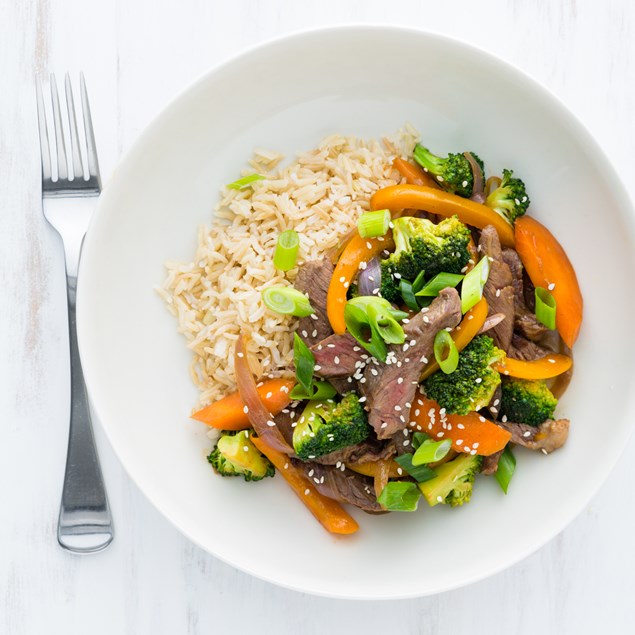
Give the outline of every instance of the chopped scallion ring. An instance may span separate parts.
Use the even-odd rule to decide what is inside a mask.
[[[459,354],[454,340],[446,330],[442,329],[436,334],[433,347],[435,358],[440,368],[445,374],[449,374],[455,371],[458,365],[459,359]]]
[[[288,271],[295,266],[299,247],[299,237],[297,232],[293,230],[288,230],[283,232],[279,235],[274,255],[273,262],[276,269],[283,271]]]
[[[421,270],[418,274],[414,280],[412,284],[413,293],[417,294],[423,287],[425,280],[425,271]]]
[[[488,278],[490,269],[490,265],[488,257],[483,257],[474,268],[470,272],[466,274],[463,280],[461,292],[461,304],[462,314],[466,313],[481,300],[483,294],[483,290]]]
[[[344,315],[347,330],[368,353],[380,361],[385,361],[387,357],[387,349],[386,344],[379,333],[371,324],[367,312],[349,301],[345,306]]]
[[[300,384],[296,384],[290,392],[289,395],[293,400],[324,400],[332,398],[336,395],[336,390],[328,381],[313,381],[309,392],[306,392]]]
[[[435,477],[436,473],[430,468],[425,465],[415,466],[412,461],[413,454],[404,454],[394,458],[394,459],[404,471],[418,482],[424,482]]]
[[[408,281],[402,278],[399,282],[400,293],[404,302],[410,310],[418,312],[419,311],[419,307],[415,296],[413,292],[413,285]]]
[[[455,274],[442,272],[438,274],[431,280],[420,290],[415,294],[419,296],[435,297],[439,295],[440,291],[448,287],[456,287],[461,280],[463,280],[464,276],[460,274]]]
[[[412,463],[414,466],[418,466],[439,461],[447,455],[452,446],[452,442],[449,438],[441,441],[426,440],[421,444],[412,457]]]
[[[287,315],[292,315],[298,317],[307,317],[315,312],[308,299],[304,294],[292,287],[274,286],[261,291],[264,304],[271,310],[277,313]]]
[[[390,312],[383,309],[374,304],[370,304],[367,309],[367,314],[369,318],[371,326],[374,327],[385,342],[391,344],[403,344],[405,340],[405,334],[404,330]]]
[[[266,177],[262,175],[258,174],[253,174],[239,179],[227,185],[227,188],[232,189],[239,190],[243,189],[248,186],[255,182],[260,180],[264,180]]]
[[[358,231],[360,236],[364,238],[369,237],[375,237],[384,236],[388,230],[391,220],[391,215],[388,209],[362,213],[358,220]]]
[[[516,465],[516,460],[510,448],[506,447],[499,459],[497,471],[495,473],[495,477],[504,493],[507,494],[509,484],[514,473]]]
[[[312,381],[315,365],[315,358],[312,352],[298,335],[297,333],[294,333],[294,363],[296,371],[296,377],[300,386],[303,388],[306,394],[310,394],[312,387]]]
[[[536,312],[536,316],[539,322],[540,322],[548,328],[552,330],[556,328],[556,301],[550,291],[541,287],[537,287],[535,290]]]
[[[377,500],[381,504],[383,508],[389,511],[398,511],[409,512],[416,511],[419,498],[421,493],[416,484],[411,482],[391,481],[385,486]]]

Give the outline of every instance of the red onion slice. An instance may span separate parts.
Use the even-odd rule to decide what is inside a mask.
[[[368,261],[365,269],[360,270],[357,281],[359,295],[364,296],[378,295],[373,293],[374,290],[380,288],[381,280],[381,270],[379,258],[375,257]]]
[[[247,409],[246,413],[252,426],[259,437],[273,449],[286,454],[293,454],[293,450],[276,427],[273,416],[264,405],[258,394],[256,384],[247,360],[245,338],[241,333],[236,341],[234,363],[238,390],[241,398]]]
[[[493,328],[503,321],[507,316],[503,313],[496,313],[487,317],[481,328],[476,335],[479,335]]]
[[[469,152],[464,152],[463,154],[470,164],[473,176],[473,189],[470,199],[483,204],[485,200],[484,189],[484,176],[483,171],[473,155]]]

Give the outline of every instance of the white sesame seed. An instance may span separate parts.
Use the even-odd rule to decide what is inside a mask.
[[[493,406],[498,406],[500,402],[501,401],[497,398],[494,402]]]
[[[345,276],[341,276],[339,279],[340,284],[341,283],[344,283],[346,281],[346,277]]]
[[[244,354],[242,352],[238,352],[237,355],[237,357],[242,358],[244,357]]]
[[[501,289],[497,289],[495,295],[497,296],[495,297],[500,297],[501,291]]]
[[[442,496],[437,496],[437,502],[442,503],[443,501],[443,500]]]
[[[482,378],[478,377],[480,378],[476,378],[475,381],[476,384],[480,384],[482,382]]]
[[[503,423],[507,422],[507,416],[505,415],[503,415],[501,419],[501,420]]]
[[[288,469],[289,464],[288,463],[287,461],[284,465],[284,469]]]
[[[467,187],[468,185],[468,181],[466,180],[465,179],[462,183],[462,187]]]
[[[364,403],[367,399],[366,396],[362,396],[364,397],[360,397],[359,400],[360,403]]]
[[[397,405],[395,405],[394,408],[395,411],[400,411],[402,410],[401,406]]]
[[[320,371],[322,367],[320,365],[316,364],[314,367],[314,371]]]
[[[463,445],[463,441],[464,440],[460,439],[455,442],[455,444],[458,446]]]
[[[399,467],[398,469],[397,467],[397,471],[399,476],[403,475],[403,471],[401,467]]]
[[[272,397],[273,393],[270,391],[266,394],[266,398],[269,399]]]
[[[310,315],[311,319],[318,321],[317,320],[319,319],[317,315],[316,314],[312,314]]]
[[[430,321],[428,317],[424,315],[423,318],[422,317],[424,323],[429,323]]]
[[[249,409],[247,405],[246,404],[243,408],[243,411],[246,415],[249,411]]]
[[[340,362],[340,360],[339,356],[334,356],[334,362],[337,366]]]
[[[380,429],[384,429],[387,428],[388,424],[387,422],[383,422],[380,427],[382,428]]]
[[[548,455],[548,453],[546,449],[545,448],[541,448],[541,452],[545,455]]]
[[[268,420],[267,423],[268,426],[271,427],[275,427],[276,424],[275,423],[273,420]]]
[[[459,423],[458,425],[457,423],[457,428],[460,429],[465,429],[465,428],[464,424]]]
[[[523,433],[523,437],[527,438],[531,436],[531,431],[528,430]]]
[[[306,488],[308,489],[305,489],[304,493],[305,495],[309,495],[310,493],[310,489]]]
[[[439,175],[436,177],[439,182],[443,182],[444,180],[442,176]]]
[[[556,360],[552,358],[548,358],[548,362],[551,363],[555,364],[556,362]]]
[[[318,331],[317,333],[317,329],[314,329],[311,334],[313,338],[317,337]]]

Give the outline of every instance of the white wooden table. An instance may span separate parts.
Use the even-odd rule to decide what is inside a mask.
[[[0,3],[0,270],[3,297],[0,308],[2,422],[0,428],[0,633],[8,635],[54,633],[129,634],[225,633],[439,633],[446,634],[545,633],[570,634],[635,632],[635,516],[632,487],[635,476],[635,442],[631,442],[615,472],[576,521],[542,550],[504,573],[464,589],[420,600],[368,603],[327,600],[283,590],[232,569],[191,544],[148,504],[126,475],[98,428],[96,435],[116,524],[116,540],[106,552],[88,557],[72,557],[57,546],[55,534],[67,439],[68,383],[61,248],[40,215],[38,150],[34,95],[34,72],[83,70],[87,75],[103,175],[107,181],[119,158],[155,114],[180,90],[211,66],[260,41],[298,29],[345,22],[384,22],[427,28],[467,40],[504,57],[544,82],[585,122],[614,161],[631,192],[635,193],[635,155],[632,150],[635,125],[635,4],[625,0],[535,0],[427,2],[420,0],[231,0],[100,0],[5,0]],[[611,421],[599,422],[610,435]]]

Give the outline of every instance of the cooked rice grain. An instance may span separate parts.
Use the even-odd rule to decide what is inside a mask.
[[[297,319],[278,315],[266,309],[261,299],[261,291],[269,286],[293,284],[298,268],[284,274],[273,267],[273,255],[278,236],[284,230],[295,229],[300,235],[298,263],[319,258],[354,226],[360,213],[369,209],[369,199],[377,189],[400,182],[400,175],[390,166],[394,156],[411,156],[418,133],[408,126],[393,138],[367,141],[339,135],[329,136],[314,150],[301,154],[287,167],[276,169],[283,156],[266,150],[256,150],[249,165],[267,178],[239,191],[224,188],[211,227],[200,227],[198,235],[198,247],[191,263],[166,262],[167,276],[162,286],[157,289],[178,321],[178,331],[184,334],[194,355],[191,371],[192,379],[200,390],[199,407],[213,402],[236,388],[233,361],[233,347],[240,331],[249,336],[248,357],[251,368],[258,377],[274,377],[289,373],[293,355],[293,334]]]

